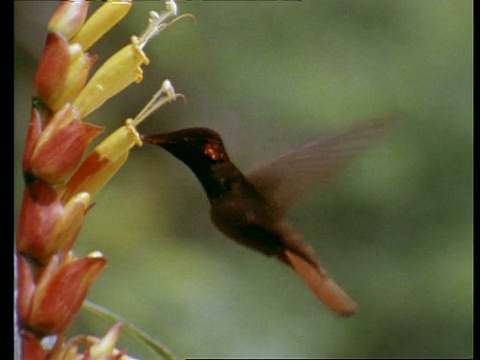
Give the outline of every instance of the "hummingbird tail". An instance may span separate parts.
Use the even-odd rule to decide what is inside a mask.
[[[323,302],[329,309],[338,314],[344,316],[349,316],[353,315],[356,309],[356,304],[350,298],[327,274],[321,267],[316,267],[301,257],[290,250],[286,249],[284,253],[286,261],[302,279],[319,300]]]

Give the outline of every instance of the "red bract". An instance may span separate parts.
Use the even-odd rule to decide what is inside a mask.
[[[89,6],[89,2],[84,0],[73,2],[62,2],[52,16],[48,25],[49,32],[58,32],[64,35],[69,40],[73,38],[81,28],[83,25],[87,16],[87,11]]]
[[[68,40],[60,34],[56,33],[48,33],[46,42],[43,54],[34,79],[33,97],[39,99],[49,106],[59,95],[63,90],[62,86],[66,81],[70,55]]]
[[[50,186],[50,185],[42,180],[36,180],[25,189],[24,194],[17,235],[17,250],[21,253],[42,263],[48,262],[48,258],[61,251],[69,250],[79,231],[90,202],[90,195],[87,193],[80,193],[73,197],[65,204],[61,200],[57,194]]]
[[[25,259],[19,258],[19,294],[27,299],[21,302],[19,312],[20,322],[26,328],[36,333],[45,335],[64,332],[73,320],[77,313],[91,285],[106,263],[106,259],[101,257],[73,258],[69,256],[60,260],[56,257],[52,257],[46,268],[42,271],[37,280],[33,279],[28,263]]]
[[[33,360],[46,360],[47,356],[41,344],[35,336],[28,331],[24,330],[21,335],[22,339],[22,353],[24,359]]]
[[[104,128],[87,123],[81,121],[78,113],[72,105],[66,104],[63,109],[56,113],[48,124],[43,130],[38,138],[33,151],[31,155],[31,159],[26,161],[30,168],[24,170],[30,172],[40,178],[46,180],[52,184],[57,184],[63,182],[73,171],[78,165],[84,153],[93,139],[99,135]]]

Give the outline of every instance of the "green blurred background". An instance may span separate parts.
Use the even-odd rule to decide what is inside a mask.
[[[262,357],[331,358],[434,357],[458,358],[473,357],[473,1],[203,1],[178,1],[180,12],[195,14],[196,25],[187,19],[178,22],[145,47],[152,64],[144,68],[144,81],[127,89],[86,119],[90,122],[106,126],[108,134],[138,112],[167,77],[188,100],[185,107],[180,100],[161,109],[138,129],[149,134],[194,126],[209,126],[222,133],[232,159],[244,171],[301,143],[326,129],[341,128],[358,120],[399,111],[405,116],[385,142],[375,147],[352,164],[332,186],[300,202],[290,213],[290,219],[318,251],[319,258],[333,277],[358,303],[358,313],[348,320],[334,316],[320,304],[287,267],[225,239],[209,222],[207,200],[195,178],[185,166],[156,146],[133,150],[128,162],[96,198],[96,205],[89,213],[74,250],[80,257],[96,249],[108,256],[108,265],[91,289],[89,299],[121,315],[170,347],[180,357]],[[15,215],[17,222],[22,195],[21,158],[29,117],[31,80],[42,52],[48,19],[58,3],[53,1],[17,1],[15,9]],[[129,35],[143,32],[149,9],[163,10],[163,2],[137,1],[128,16],[89,51],[99,54],[98,65],[127,42]],[[110,324],[83,312],[77,319],[75,331],[101,334]],[[133,356],[154,357],[127,335],[121,340]],[[92,1],[92,10],[102,2]]]

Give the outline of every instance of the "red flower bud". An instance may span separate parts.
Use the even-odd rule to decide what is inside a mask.
[[[58,195],[48,184],[41,180],[37,180],[25,188],[17,235],[17,249],[20,253],[35,259],[40,262],[44,262],[51,256],[60,251],[68,250],[72,245],[82,225],[85,213],[90,203],[90,196],[86,193],[80,193],[71,198],[65,205]]]
[[[25,317],[26,309],[20,310],[22,325],[40,334],[51,334],[64,332],[70,325],[77,313],[91,285],[106,263],[106,259],[102,257],[97,257],[75,258],[68,257],[58,264],[58,257],[52,257],[50,262],[47,267],[42,273],[36,285],[28,311],[28,316]],[[29,286],[28,282],[22,281],[19,286]],[[19,273],[26,273],[22,269]],[[24,260],[22,265],[26,265]]]
[[[59,32],[69,40],[78,32],[83,25],[87,16],[88,7],[90,2],[83,0],[79,1],[71,2],[64,2],[60,5],[52,16],[48,25],[49,32]]]
[[[59,33],[48,33],[44,51],[35,75],[33,94],[35,98],[37,98],[49,106],[59,95],[62,91],[62,87],[66,80],[70,56],[69,45],[67,39]]]
[[[21,337],[22,339],[22,358],[30,360],[46,360],[47,356],[41,344],[37,338],[32,334],[27,331],[22,331]]]
[[[39,136],[34,150],[28,163],[31,169],[24,169],[36,175],[37,177],[45,180],[52,184],[57,184],[63,182],[73,171],[78,165],[85,151],[90,144],[92,140],[102,132],[103,128],[92,124],[81,122],[79,115],[75,108],[71,104],[66,104],[64,108],[55,114]]]

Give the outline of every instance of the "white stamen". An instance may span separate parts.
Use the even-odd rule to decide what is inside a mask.
[[[149,16],[149,24],[147,28],[144,32],[138,39],[138,46],[142,49],[148,42],[152,37],[156,35],[163,30],[168,27],[169,24],[165,22],[169,17],[176,16],[177,12],[177,6],[174,0],[166,0],[165,5],[166,11],[164,11],[160,14],[154,11],[150,11]]]
[[[174,100],[178,97],[184,98],[183,94],[176,93],[170,81],[167,78],[162,84],[161,88],[156,92],[152,98],[147,104],[137,115],[132,121],[132,125],[136,126],[142,122],[146,118],[159,108],[165,104],[170,102]]]

